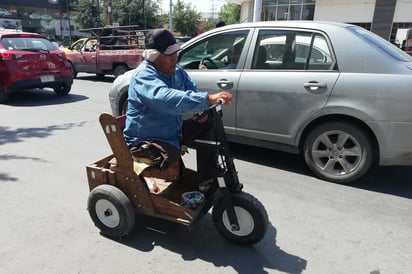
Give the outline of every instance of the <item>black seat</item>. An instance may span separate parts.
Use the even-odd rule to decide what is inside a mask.
[[[253,67],[256,69],[269,69],[270,67],[268,63],[266,63],[267,53],[266,49],[264,46],[260,46],[258,50],[258,53],[255,66]]]

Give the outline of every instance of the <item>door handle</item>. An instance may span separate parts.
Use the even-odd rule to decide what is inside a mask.
[[[224,79],[222,79],[218,81],[217,84],[218,87],[226,89],[229,88],[229,89],[233,87],[233,81],[231,81]]]
[[[311,90],[316,90],[322,88],[322,89],[327,87],[326,83],[321,83],[313,81],[308,82],[304,83],[304,87]]]

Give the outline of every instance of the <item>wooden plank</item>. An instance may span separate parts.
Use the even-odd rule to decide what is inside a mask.
[[[133,160],[131,156],[130,152],[126,145],[122,132],[119,128],[116,119],[112,115],[105,113],[101,114],[99,119],[103,130],[115,157],[117,158],[117,163],[124,172],[128,171],[133,172]]]

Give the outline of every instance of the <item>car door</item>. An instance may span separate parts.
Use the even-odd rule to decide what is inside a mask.
[[[336,69],[335,58],[328,39],[323,33],[312,31],[303,31],[292,29],[258,29],[254,35],[252,45],[249,50],[249,58],[246,64],[237,88],[236,126],[238,136],[290,145],[295,143],[297,134],[302,127],[321,112],[329,97],[339,75]]]
[[[75,63],[76,70],[82,72],[88,72],[95,73],[96,71],[97,62],[96,49],[96,40],[94,39],[88,39],[82,46],[78,55],[78,59]]]
[[[236,104],[237,98],[236,94],[239,81],[246,58],[247,50],[251,38],[249,29],[241,29],[237,30],[229,30],[216,32],[206,37],[196,39],[182,50],[179,56],[179,64],[187,71],[191,78],[196,84],[199,90],[214,93],[225,90],[233,94],[233,101],[231,107],[225,107],[223,119],[227,133],[232,134],[236,134]],[[231,62],[236,58],[232,58],[235,53],[240,54],[236,60],[236,64]]]

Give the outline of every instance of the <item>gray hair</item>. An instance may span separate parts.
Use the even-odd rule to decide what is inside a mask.
[[[154,62],[160,54],[160,52],[158,50],[154,49],[146,49],[145,51],[144,49],[143,55],[144,59],[145,59],[150,62]]]

